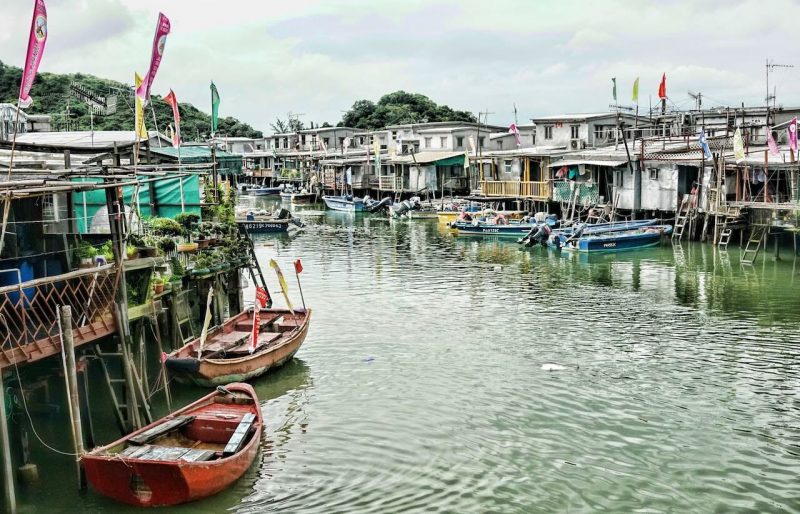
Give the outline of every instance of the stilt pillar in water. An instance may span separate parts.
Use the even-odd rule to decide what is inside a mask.
[[[72,327],[72,315],[70,305],[61,307],[61,318],[62,338],[67,374],[68,394],[70,405],[70,413],[73,430],[73,443],[76,456],[76,464],[78,483],[81,490],[86,489],[86,483],[80,459],[84,451],[79,394]]]
[[[9,513],[15,514],[17,509],[11,451],[7,421],[8,419],[6,410],[5,395],[5,389],[3,386],[3,394],[0,400],[0,444],[2,444],[3,462],[4,487],[5,503]],[[0,372],[0,384],[3,384],[2,377],[2,372]]]

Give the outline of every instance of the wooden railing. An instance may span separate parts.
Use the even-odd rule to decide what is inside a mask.
[[[387,175],[378,177],[378,189],[384,191],[402,191],[403,187],[403,176]]]
[[[58,310],[60,306],[71,306],[72,314],[74,345],[78,346],[106,336],[117,331],[113,313],[116,287],[116,270],[112,264],[83,270],[8,286],[0,287],[0,370],[16,363],[33,362],[60,352],[61,344],[58,322]]]
[[[539,182],[507,181],[484,181],[480,183],[483,195],[491,197],[521,197],[545,200],[550,197],[550,189],[547,181]]]

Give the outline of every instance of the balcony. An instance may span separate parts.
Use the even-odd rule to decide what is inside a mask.
[[[71,305],[74,343],[76,347],[99,339],[115,332],[117,327],[114,318],[114,298],[117,285],[115,268],[112,264],[7,286],[0,287],[0,370],[15,365],[33,362],[60,352],[61,344],[58,322],[58,306]]]
[[[389,175],[376,177],[378,178],[378,190],[385,191],[403,191],[403,177],[401,176]]]
[[[530,198],[537,200],[546,200],[550,198],[550,190],[548,181],[536,182],[510,181],[481,181],[481,191],[484,196],[491,197],[507,197]]]

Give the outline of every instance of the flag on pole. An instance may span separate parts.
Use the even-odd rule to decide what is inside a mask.
[[[617,88],[616,79],[615,77],[611,79],[613,84],[612,91],[614,102],[618,101],[617,100]]]
[[[253,326],[250,338],[249,347],[249,352],[252,354],[258,345],[258,337],[260,329],[260,309],[266,307],[269,296],[266,290],[261,287],[256,287],[255,296]]]
[[[464,168],[465,170],[469,170],[470,164],[469,157],[469,153],[466,149],[464,153]]]
[[[277,263],[274,259],[271,259],[269,264],[275,271],[284,297],[287,305],[290,310],[295,311],[288,295],[288,288],[283,275]]]
[[[300,259],[297,259],[294,263],[294,267],[297,274],[299,274],[303,272],[303,268],[302,263]]]
[[[516,123],[512,123],[509,128],[508,131],[509,133],[513,133],[515,136],[516,145],[519,147],[521,146],[521,141],[519,132]]]
[[[666,77],[665,72],[662,76],[662,79],[658,91],[659,99],[663,99],[667,98],[666,89]]]
[[[775,156],[780,156],[781,154],[777,144],[772,134],[772,130],[768,128],[767,133],[767,141],[770,153]]]
[[[31,105],[33,100],[29,95],[31,89],[40,63],[42,58],[48,34],[47,25],[47,14],[44,0],[36,0],[34,8],[28,44],[25,65],[23,70],[18,101],[19,108],[27,108]]]
[[[144,78],[142,85],[136,90],[136,95],[142,98],[145,106],[150,102],[150,91],[160,64],[163,54],[167,36],[170,32],[171,26],[169,19],[163,13],[159,13],[156,31],[154,37],[150,65],[147,73]]]
[[[790,149],[794,152],[796,152],[798,148],[797,135],[797,117],[794,117],[790,122],[787,128],[788,134],[788,140]]]
[[[698,140],[702,150],[706,159],[713,159],[713,156],[711,152],[705,136],[704,130],[701,130],[698,134]]]
[[[633,84],[632,97],[632,101],[636,103],[638,103],[639,88],[639,77],[637,77],[634,82]]]
[[[377,135],[373,137],[373,150],[375,154],[375,170],[377,175],[380,175],[381,168],[380,139]]]
[[[170,93],[163,98],[165,102],[172,107],[175,129],[172,137],[173,147],[179,147],[181,142],[180,127],[180,115],[178,102],[175,93],[170,89]]]
[[[734,156],[737,164],[741,163],[745,158],[745,153],[744,144],[741,132],[741,129],[737,127],[733,137],[733,142]]]
[[[212,81],[210,86],[211,90],[212,117],[211,122],[211,133],[212,137],[217,134],[218,124],[218,115],[220,100],[219,94],[216,86]]]
[[[207,307],[199,342],[198,351],[198,359],[202,354],[202,350],[208,335],[208,331],[209,327],[212,317],[211,310],[211,306],[213,299],[213,286],[211,286],[208,293],[207,300]]]
[[[143,140],[148,140],[148,133],[145,125],[144,112],[144,108],[142,99],[135,95],[135,132],[138,139]],[[140,87],[143,81],[142,77],[137,73],[135,73],[135,84],[136,88]]]

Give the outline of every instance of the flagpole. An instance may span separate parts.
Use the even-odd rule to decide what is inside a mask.
[[[301,299],[303,306],[304,312],[306,312],[306,307],[303,293],[299,277],[299,273],[297,271],[296,266],[295,269],[296,277],[297,281],[299,290],[300,291]]]
[[[160,148],[162,147],[159,130],[158,128],[156,116],[153,104],[150,101],[151,108],[151,112],[153,117],[154,123],[154,129],[156,130],[159,149]]]
[[[13,166],[15,147],[18,128],[19,115],[20,111],[19,98],[18,100],[16,108],[16,113],[14,125],[14,133],[12,141],[11,152],[10,157],[9,168],[7,176],[7,180],[10,180]]]

